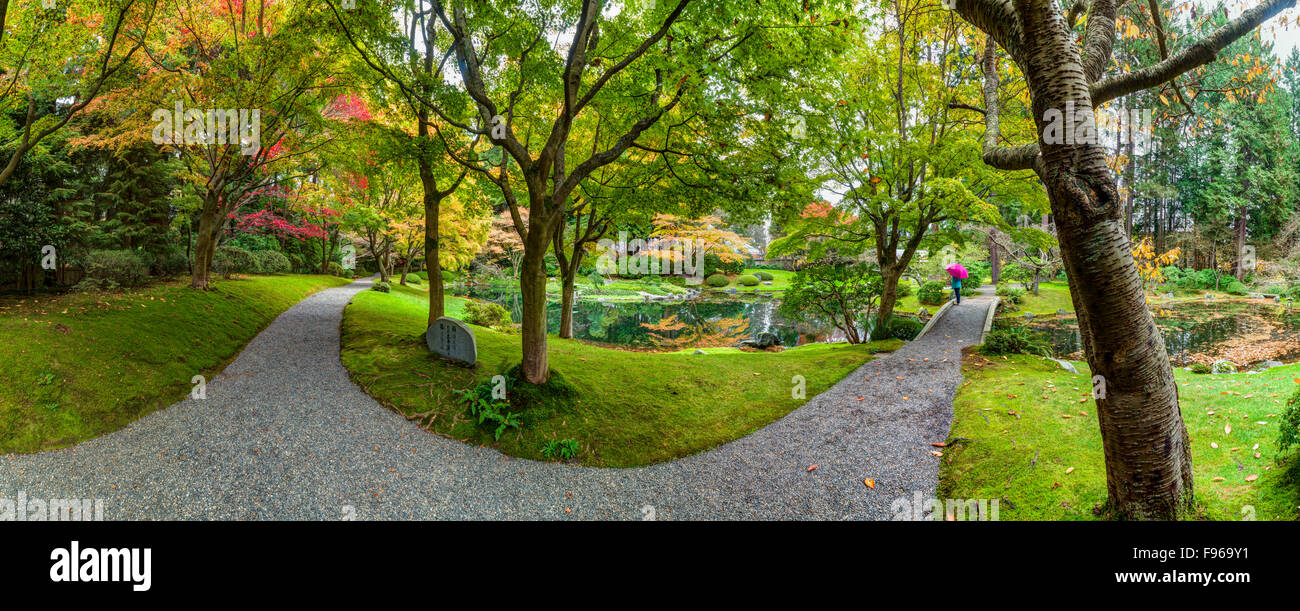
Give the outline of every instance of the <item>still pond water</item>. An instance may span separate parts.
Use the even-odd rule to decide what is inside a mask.
[[[1181,303],[1153,311],[1156,323],[1161,332],[1173,363],[1184,366],[1197,362],[1208,363],[1224,358],[1241,366],[1269,360],[1293,362],[1300,360],[1300,308],[1253,302],[1207,302],[1198,301]],[[1030,328],[1047,336],[1058,358],[1082,359],[1080,337],[1076,319],[1072,317],[1056,317],[1033,321]]]
[[[829,325],[811,324],[790,320],[778,315],[779,297],[737,296],[708,296],[691,301],[609,302],[578,300],[574,310],[574,338],[585,341],[648,349],[678,349],[714,346],[731,346],[744,339],[751,339],[761,332],[772,332],[788,347],[811,343],[844,340],[843,334]],[[450,294],[500,303],[510,312],[515,323],[523,317],[518,289],[490,286],[459,286],[447,287]],[[560,302],[548,300],[548,332],[558,334],[560,321]]]

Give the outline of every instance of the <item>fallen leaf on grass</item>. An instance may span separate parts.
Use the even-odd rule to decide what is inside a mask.
[[[1245,481],[1250,482],[1252,482],[1257,480],[1259,476],[1256,474],[1252,474],[1245,477]]]
[[[1074,467],[1069,467],[1065,472],[1066,475],[1070,474],[1074,471]]]

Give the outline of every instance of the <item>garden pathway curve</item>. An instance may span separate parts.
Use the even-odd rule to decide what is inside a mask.
[[[951,421],[951,399],[960,380],[960,348],[977,342],[990,298],[973,297],[950,309],[926,336],[862,367],[782,419],[750,435],[698,455],[639,469],[598,469],[524,460],[428,434],[370,398],[351,382],[339,359],[339,324],[344,305],[371,282],[364,280],[311,295],[275,319],[219,376],[207,383],[206,400],[185,400],[151,414],[121,430],[62,450],[0,457],[0,498],[102,498],[107,519],[614,519],[891,519],[893,501],[934,493],[939,462],[930,443],[945,440]],[[865,477],[876,481],[874,490],[864,486]]]

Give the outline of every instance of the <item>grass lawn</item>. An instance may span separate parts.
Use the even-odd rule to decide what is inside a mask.
[[[1065,281],[1040,282],[1038,296],[1026,290],[1022,303],[1016,311],[1002,316],[1022,316],[1027,312],[1032,313],[1036,316],[1055,315],[1059,309],[1072,313],[1074,309],[1068,286]],[[1021,284],[1017,282],[1012,285],[1020,289]]]
[[[939,498],[1000,499],[1001,520],[1099,520],[1093,509],[1106,501],[1105,469],[1095,406],[1090,398],[1091,376],[1085,363],[1074,363],[1081,373],[1072,375],[1047,359],[1022,355],[989,358],[969,353],[963,361],[965,379],[954,402],[954,420],[940,475]],[[1198,518],[1217,520],[1242,520],[1244,507],[1252,505],[1257,520],[1294,520],[1300,517],[1300,462],[1293,451],[1279,457],[1276,447],[1279,417],[1290,394],[1296,389],[1300,366],[1285,366],[1256,375],[1198,375],[1175,369],[1183,414],[1191,441]],[[951,444],[957,437],[969,440]]]
[[[727,285],[722,287],[712,287],[704,286],[716,292],[725,292],[731,289],[736,289],[738,293],[763,293],[783,291],[789,288],[790,284],[796,273],[792,271],[775,269],[755,269],[747,268],[742,271],[742,274],[730,277],[731,282]],[[737,279],[742,275],[753,275],[761,271],[773,274],[772,285],[766,285],[760,284],[756,286],[742,286],[737,283]]]
[[[0,356],[0,453],[36,451],[66,446],[112,431],[185,397],[192,390],[191,379],[195,374],[211,378],[280,313],[315,291],[351,283],[349,279],[311,275],[285,275],[216,280],[211,292],[189,290],[187,281],[172,281],[137,290],[0,300],[0,329],[9,347]]]
[[[520,360],[520,337],[474,326],[479,355],[477,369],[463,368],[438,359],[427,350],[423,336],[427,311],[423,293],[396,286],[390,295],[365,290],[346,308],[342,329],[342,360],[356,382],[383,404],[409,417],[424,414],[419,420],[433,432],[474,444],[494,445],[507,454],[540,460],[544,442],[574,438],[581,448],[577,461],[588,465],[618,467],[646,465],[696,453],[743,436],[783,416],[806,401],[792,399],[792,376],[801,374],[806,380],[806,397],[812,397],[872,358],[873,351],[898,348],[897,340],[866,345],[820,344],[774,353],[750,353],[724,348],[706,350],[708,354],[619,351],[551,337],[548,341],[550,364],[579,392],[576,400],[562,407],[533,407],[525,412],[522,430],[509,430],[495,443],[487,426],[477,426],[451,391],[470,387],[508,369]]]

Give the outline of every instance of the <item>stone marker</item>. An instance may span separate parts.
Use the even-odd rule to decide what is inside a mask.
[[[443,357],[471,366],[476,365],[477,355],[476,343],[472,330],[462,322],[456,319],[444,316],[437,319],[429,328],[426,333],[426,342],[429,350]]]

